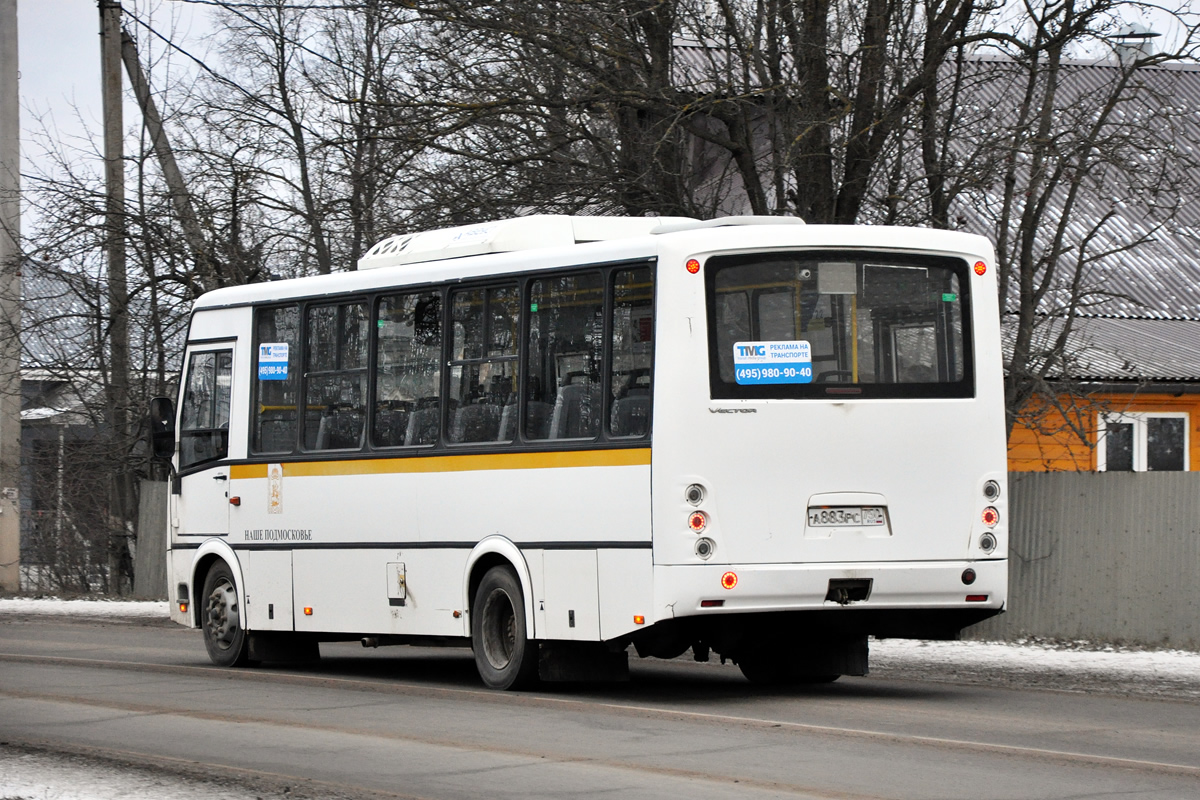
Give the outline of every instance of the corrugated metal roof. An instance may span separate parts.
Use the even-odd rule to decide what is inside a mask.
[[[1051,379],[1068,379],[1089,382],[1200,382],[1200,321],[1180,320],[1116,318],[1076,318],[1068,338],[1064,367],[1051,375]],[[1062,320],[1046,320],[1038,330],[1037,339],[1046,343],[1061,330]]]
[[[1083,282],[1086,298],[1080,314],[1121,318],[1200,320],[1200,203],[1193,202],[1200,184],[1200,66],[1174,64],[1142,68],[1133,73],[1127,98],[1114,109],[1108,135],[1114,140],[1100,143],[1121,165],[1100,163],[1084,180],[1064,242],[1075,249],[1091,234]],[[967,112],[989,117],[1000,127],[1016,117],[1025,78],[1021,67],[1006,59],[976,59],[969,66],[965,87]],[[1066,139],[1090,123],[1096,111],[1095,97],[1103,97],[1121,76],[1121,68],[1113,63],[1067,63],[1056,102],[1057,134]],[[955,211],[965,229],[993,235],[1003,186],[984,186],[962,201]],[[1070,292],[1065,274],[1055,292],[1049,292],[1040,310],[1049,314],[1061,313]],[[1163,172],[1169,150],[1171,172]]]
[[[1105,156],[1084,177],[1063,244],[1070,249],[1088,241],[1083,283],[1086,299],[1076,313],[1109,317],[1200,320],[1200,203],[1193,202],[1200,191],[1200,64],[1166,64],[1139,68],[1131,76],[1096,148]],[[1003,56],[972,56],[966,62],[955,116],[960,138],[954,145],[958,168],[992,184],[977,184],[960,196],[952,215],[963,229],[994,237],[1003,199],[1002,171],[996,167],[1006,158],[1028,159],[1026,151],[1006,152],[1026,89],[1027,66]],[[1056,144],[1063,155],[1082,140],[1080,135],[1096,118],[1098,103],[1123,77],[1124,68],[1114,61],[1064,63],[1054,100]],[[704,94],[746,91],[756,78],[743,74],[740,64],[722,43],[677,38],[673,50],[675,79],[679,88]],[[1068,276],[1061,274],[1055,289],[1047,294],[1039,311],[1050,316],[1063,312],[1072,293]],[[921,164],[917,161],[907,166],[913,190],[922,191]],[[796,81],[793,64],[782,64],[782,80]],[[1050,225],[1056,221],[1052,206],[1063,204],[1063,196],[1051,200]],[[916,149],[909,148],[904,158],[915,158]]]
[[[1133,77],[1130,99],[1116,108],[1113,125],[1126,126],[1119,153],[1126,161],[1121,172],[1098,170],[1098,178],[1082,186],[1065,242],[1076,247],[1091,233],[1090,252],[1094,257],[1083,271],[1084,302],[1078,308],[1062,365],[1053,378],[1100,382],[1200,382],[1200,203],[1195,202],[1200,183],[1200,65],[1166,65],[1139,69]],[[1093,97],[1103,95],[1120,76],[1120,67],[1114,63],[1067,64],[1057,105],[1061,110],[1060,129],[1076,118],[1082,127],[1096,107]],[[969,99],[999,121],[1015,118],[1021,69],[1004,59],[977,59],[968,86]],[[956,210],[968,229],[991,234],[1002,187],[986,187]],[[1070,297],[1069,274],[1061,276],[1055,291],[1048,293],[1040,310],[1050,317],[1063,314]],[[1042,317],[1036,337],[1048,346],[1063,326],[1061,321]],[[1163,175],[1160,171],[1166,149],[1171,150],[1172,173]]]

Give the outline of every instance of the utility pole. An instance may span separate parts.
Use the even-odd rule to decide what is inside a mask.
[[[20,534],[19,501],[21,436],[20,429],[21,387],[20,362],[20,175],[17,0],[0,0],[0,590],[14,592],[20,589]]]
[[[134,39],[126,32],[122,32],[122,56],[130,82],[142,112],[144,122],[166,182],[170,199],[178,217],[186,240],[195,260],[200,279],[205,290],[219,288],[220,282],[213,262],[208,253],[203,234],[191,197],[178,166],[159,112],[152,96],[149,84],[141,67]]]
[[[111,526],[107,551],[109,593],[120,594],[122,588],[120,567],[128,546],[127,529],[133,498],[127,455],[129,448],[129,341],[123,146],[121,26],[122,6],[117,0],[98,0],[100,20],[105,173],[107,194],[106,211],[106,236],[109,324],[108,411],[115,462],[119,465],[113,475],[110,512]]]

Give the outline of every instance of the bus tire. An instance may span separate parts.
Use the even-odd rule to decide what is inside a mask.
[[[485,574],[476,592],[471,617],[471,641],[478,672],[487,687],[500,690],[519,689],[530,685],[536,680],[538,667],[538,646],[527,634],[523,594],[517,576],[507,566],[494,566]]]
[[[248,639],[243,623],[233,573],[225,562],[217,561],[207,573],[201,598],[201,624],[206,648],[211,661],[217,666],[230,667],[245,665],[248,661]]]

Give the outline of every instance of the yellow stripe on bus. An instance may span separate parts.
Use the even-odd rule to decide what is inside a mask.
[[[626,466],[650,465],[651,452],[649,448],[625,449],[435,456],[399,458],[364,458],[299,462],[282,462],[284,477],[382,474],[401,473],[431,473],[469,471]],[[267,478],[267,464],[231,464],[231,477],[235,479]]]

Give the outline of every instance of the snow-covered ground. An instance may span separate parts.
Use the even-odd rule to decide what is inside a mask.
[[[244,791],[235,786],[185,778],[170,772],[162,772],[84,757],[0,746],[0,800],[166,800],[266,800],[263,792]]]
[[[37,598],[15,597],[13,598],[0,598],[0,615],[12,614],[31,615],[66,616],[90,618],[107,617],[128,620],[134,619],[157,618],[165,619],[169,617],[168,603],[164,601],[126,601],[99,599],[81,599],[67,600],[55,598]]]
[[[1157,650],[1117,647],[1085,642],[1024,641],[1011,643],[974,641],[930,642],[903,640],[872,641],[870,648],[870,673],[878,677],[923,679],[949,682],[1081,692],[1099,692],[1151,697],[1200,700],[1200,653],[1176,650]]]

